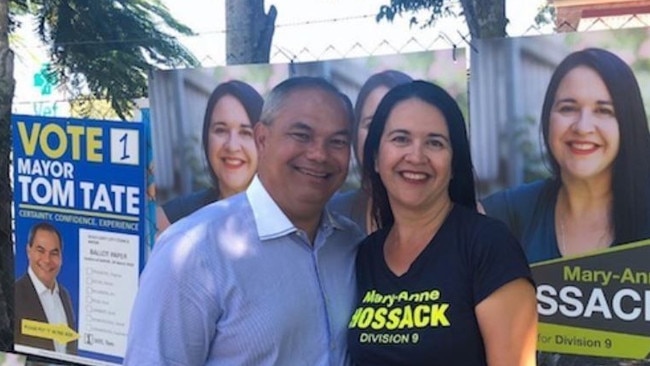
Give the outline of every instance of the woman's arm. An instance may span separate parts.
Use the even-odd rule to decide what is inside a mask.
[[[476,306],[475,311],[485,346],[488,365],[493,366],[522,366],[535,365],[535,356],[537,332],[537,307],[535,290],[533,286],[527,279],[519,278],[502,286],[482,301]]]

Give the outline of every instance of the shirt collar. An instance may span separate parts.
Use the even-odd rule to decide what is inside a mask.
[[[322,221],[326,227],[327,226],[334,228],[332,229],[344,230],[345,226],[341,223],[339,218],[338,218],[326,207],[324,211],[323,217]]]
[[[48,288],[40,281],[32,269],[31,266],[28,266],[28,274],[32,282],[37,293],[38,294],[40,295],[46,292],[50,292]],[[58,282],[56,280],[55,282],[53,294],[58,294],[59,290]]]
[[[247,189],[246,194],[252,209],[260,239],[270,239],[286,235],[296,231],[297,229],[293,224],[286,216],[279,207],[262,184],[256,174],[251,183]]]
[[[259,179],[256,174],[246,191],[247,197],[251,206],[259,235],[262,240],[280,237],[294,232],[298,230],[276,203],[270,195]],[[330,227],[336,229],[344,229],[344,226],[325,208],[319,228],[321,229]]]

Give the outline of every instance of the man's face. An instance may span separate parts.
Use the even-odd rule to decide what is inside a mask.
[[[271,195],[288,217],[293,221],[319,214],[327,202],[346,178],[350,155],[350,125],[342,101],[336,96],[318,89],[301,89],[290,93],[271,124],[267,125],[260,123],[256,125],[255,135],[260,157],[258,168],[260,178]]]
[[[48,288],[53,289],[56,278],[60,270],[62,262],[61,244],[57,235],[51,231],[41,229],[36,231],[34,236],[32,245],[27,247],[27,253],[29,261],[29,265],[40,281]]]

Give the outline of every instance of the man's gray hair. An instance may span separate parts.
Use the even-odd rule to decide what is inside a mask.
[[[296,91],[303,90],[319,90],[336,97],[340,99],[345,112],[348,124],[351,128],[354,120],[353,106],[349,98],[338,90],[335,86],[323,78],[319,77],[301,76],[288,78],[273,88],[267,97],[264,103],[260,118],[260,122],[266,125],[270,125],[274,120],[286,101],[288,95]]]

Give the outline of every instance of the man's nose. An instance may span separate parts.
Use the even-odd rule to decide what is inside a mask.
[[[317,161],[324,161],[327,157],[327,149],[324,142],[318,141],[313,141],[310,145],[307,153],[307,157],[312,160]]]

